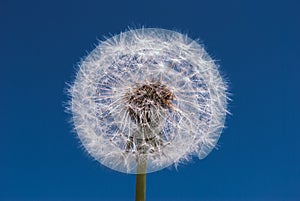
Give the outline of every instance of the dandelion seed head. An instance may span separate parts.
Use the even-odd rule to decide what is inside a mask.
[[[137,170],[137,156],[142,155],[147,158],[147,172],[157,171],[173,164],[177,164],[195,155],[201,159],[207,156],[216,145],[224,125],[227,103],[227,88],[226,84],[220,75],[216,64],[209,56],[201,45],[184,35],[177,32],[162,29],[144,28],[125,32],[101,42],[80,64],[74,84],[70,88],[70,109],[73,115],[73,120],[76,131],[85,149],[97,160],[102,164],[112,169],[122,172],[135,174]]]

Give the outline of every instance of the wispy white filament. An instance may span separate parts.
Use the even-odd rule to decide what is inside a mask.
[[[177,164],[193,155],[198,155],[200,159],[206,157],[216,144],[223,128],[226,114],[227,98],[226,85],[219,73],[216,65],[200,44],[177,32],[162,29],[146,28],[131,30],[120,34],[100,43],[85,59],[80,65],[75,82],[70,88],[71,99],[70,106],[73,116],[74,126],[83,145],[89,153],[102,164],[115,170],[127,173],[136,173],[138,144],[132,138],[138,139],[141,133],[147,133],[147,139],[156,138],[160,133],[162,142],[159,146],[153,146],[149,143],[143,143],[147,152],[147,172],[153,172],[173,164]],[[133,120],[128,111],[129,106],[125,96],[132,94],[139,85],[150,83],[154,80],[159,81],[175,95],[170,109],[153,105],[149,111],[153,126],[141,127]],[[128,150],[128,141],[132,146]],[[149,129],[141,132],[141,128]]]

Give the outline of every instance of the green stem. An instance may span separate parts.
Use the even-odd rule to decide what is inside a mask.
[[[136,181],[136,197],[135,201],[145,201],[146,199],[146,160],[145,156],[141,156],[139,160],[138,159]]]

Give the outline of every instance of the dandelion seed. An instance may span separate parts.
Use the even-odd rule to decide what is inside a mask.
[[[176,165],[196,154],[201,159],[207,156],[216,144],[222,131],[227,110],[227,86],[218,71],[217,66],[201,45],[186,36],[176,32],[162,29],[144,29],[130,30],[103,41],[84,59],[80,65],[75,82],[70,88],[71,99],[70,104],[70,109],[73,115],[74,126],[83,145],[89,153],[102,164],[117,171],[135,174],[140,172],[138,163],[145,163],[143,173],[157,171],[173,164]]]

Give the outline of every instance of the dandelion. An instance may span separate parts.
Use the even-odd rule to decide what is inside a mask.
[[[177,166],[180,162],[188,160],[195,154],[201,159],[207,156],[215,146],[222,131],[227,110],[227,86],[218,71],[218,67],[200,44],[180,33],[163,29],[149,28],[142,28],[125,32],[101,42],[81,63],[74,83],[70,88],[71,99],[70,104],[74,125],[82,144],[88,152],[92,156],[103,165],[120,172],[144,175],[147,173],[157,171],[173,164]],[[136,182],[144,182],[145,176]]]

